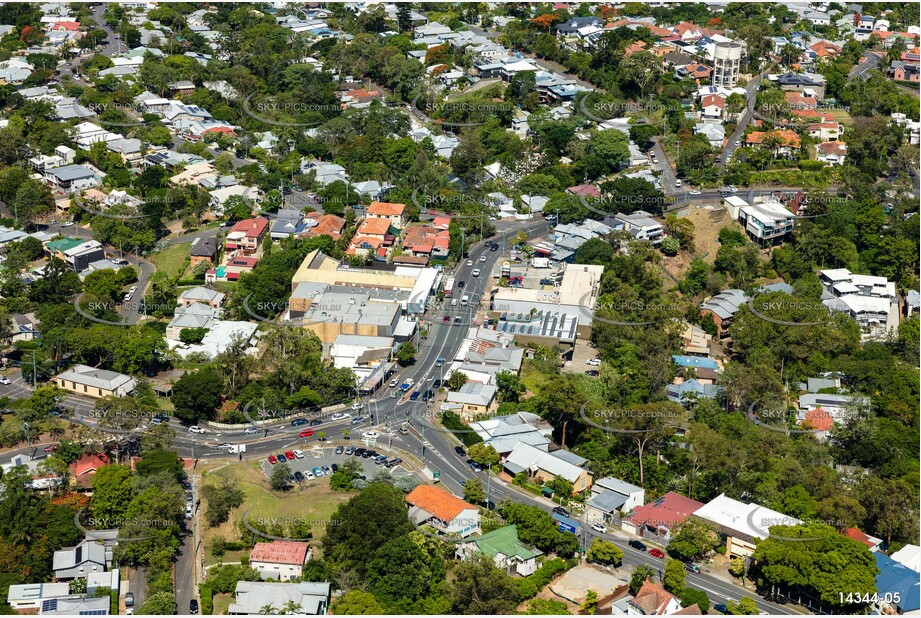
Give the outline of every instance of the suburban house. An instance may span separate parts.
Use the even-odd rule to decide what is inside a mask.
[[[398,229],[402,229],[406,224],[405,215],[406,205],[401,203],[377,202],[372,202],[367,209],[367,219],[376,219],[381,218],[389,220],[391,225]]]
[[[880,600],[873,604],[877,607],[876,613],[883,615],[906,614],[917,614],[921,606],[921,585],[919,581],[918,572],[895,560],[895,554],[891,557],[882,552],[877,551],[873,553],[878,571],[875,581]]]
[[[701,311],[702,315],[711,315],[718,328],[718,335],[721,337],[726,334],[734,316],[742,305],[748,302],[749,298],[742,290],[734,289],[727,289],[712,297],[704,301],[701,305]]]
[[[540,449],[520,441],[511,451],[503,464],[504,471],[513,477],[518,474],[523,473],[530,479],[539,483],[546,483],[560,476],[573,484],[573,495],[586,491],[592,486],[591,474],[576,463],[580,458],[561,449],[552,453]]]
[[[769,528],[777,525],[793,526],[801,524],[800,520],[756,504],[746,504],[730,498],[724,494],[721,494],[694,512],[691,516],[707,524],[715,530],[725,542],[726,557],[749,557],[754,553],[756,539],[766,539],[770,533]]]
[[[217,255],[217,243],[215,237],[205,237],[203,238],[198,238],[194,241],[190,251],[190,264],[193,268],[203,262],[213,264]]]
[[[136,383],[133,377],[121,373],[100,369],[84,365],[75,365],[52,379],[55,385],[65,390],[78,394],[92,397],[119,396],[126,396],[134,391]]]
[[[288,581],[302,576],[304,565],[311,556],[309,544],[305,542],[287,541],[277,541],[256,543],[249,557],[250,566],[258,571],[263,579],[273,579],[281,581]]]
[[[439,487],[428,485],[419,485],[405,497],[409,507],[409,518],[417,526],[430,526],[443,534],[465,538],[480,532],[480,515],[477,507],[468,503]]]
[[[900,549],[892,554],[891,558],[897,562],[911,569],[917,573],[921,573],[921,547],[913,544],[906,544]]]
[[[295,607],[295,615],[327,615],[330,598],[330,583],[299,582],[295,583],[238,581],[236,585],[234,602],[230,604],[227,613],[231,615],[249,615],[260,614],[268,606],[272,607],[274,612],[287,611],[286,607],[290,601]]]
[[[591,488],[591,495],[586,504],[585,516],[587,521],[596,522],[616,522],[620,517],[620,513],[628,513],[638,506],[643,505],[645,493],[643,488],[612,477],[605,477],[595,481]]]
[[[878,551],[883,542],[883,540],[879,538],[870,536],[864,533],[855,527],[851,527],[847,528],[839,529],[839,534],[862,543],[872,552]],[[905,546],[910,549],[911,545]]]
[[[305,227],[303,213],[297,209],[280,209],[277,214],[276,218],[271,227],[270,237],[274,239],[281,239],[292,236],[302,231]]]
[[[832,311],[846,313],[864,328],[872,329],[887,326],[890,313],[894,313],[897,319],[897,298],[895,284],[884,277],[851,273],[847,268],[819,270],[819,278],[825,289],[822,303]]]
[[[672,533],[696,511],[705,505],[703,503],[673,492],[669,492],[653,502],[645,505],[638,506],[627,516],[622,521],[621,527],[627,532],[665,544],[671,539]]]
[[[772,131],[753,131],[746,136],[745,141],[746,146],[770,147],[775,156],[780,156],[791,157],[799,151],[801,144],[800,137],[795,131],[788,129],[780,129]]]
[[[86,270],[91,263],[106,259],[103,247],[98,241],[66,237],[45,242],[45,249],[46,253],[62,260],[68,264],[72,270],[79,272]]]
[[[665,237],[664,229],[661,224],[656,221],[650,213],[641,210],[628,214],[616,214],[613,219],[618,223],[622,225],[624,230],[630,233],[636,240],[647,241],[654,245],[658,245]]]
[[[449,409],[460,409],[460,415],[465,420],[471,420],[480,415],[486,414],[493,406],[498,388],[494,385],[472,382],[467,382],[457,391],[452,391],[448,393],[445,406]]]
[[[470,427],[481,437],[486,445],[491,446],[504,458],[510,453],[519,442],[524,442],[542,450],[549,450],[549,445],[552,437],[553,427],[538,416],[529,412],[520,412],[510,415],[490,418],[470,423]]]
[[[671,615],[678,614],[682,608],[680,602],[673,595],[666,591],[661,583],[656,583],[646,580],[633,598],[627,601],[626,614],[631,615]],[[700,614],[699,608],[696,614]]]
[[[239,221],[233,226],[226,236],[225,245],[227,250],[237,252],[245,256],[251,256],[258,252],[267,233],[269,228],[269,220],[262,217],[249,219]]]
[[[55,573],[55,580],[59,582],[88,577],[90,573],[106,571],[107,564],[106,549],[103,544],[97,541],[84,540],[74,547],[66,547],[54,552],[52,567]]]
[[[71,192],[98,186],[101,182],[101,175],[87,166],[79,165],[68,165],[66,166],[45,170],[44,175],[45,179],[53,190],[65,192]]]
[[[533,574],[537,570],[539,557],[543,555],[541,551],[523,544],[518,537],[516,525],[509,525],[480,536],[473,537],[459,544],[456,551],[456,556],[462,560],[469,559],[478,553],[492,558],[497,568],[501,569],[509,573],[514,567],[514,572],[523,577]]]
[[[307,214],[304,220],[304,229],[298,235],[299,238],[309,238],[322,235],[328,235],[334,240],[338,240],[345,226],[345,218],[330,214],[322,214],[314,212]]]
[[[69,585],[66,581],[61,583],[41,583],[10,585],[8,591],[7,602],[15,611],[26,610],[40,610],[46,601],[69,596]]]
[[[198,286],[184,291],[179,294],[177,303],[184,307],[189,307],[195,304],[200,303],[208,306],[214,309],[220,309],[226,296],[225,294],[205,287]]]

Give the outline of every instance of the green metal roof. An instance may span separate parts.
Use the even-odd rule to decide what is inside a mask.
[[[518,538],[516,525],[509,525],[478,537],[470,538],[469,542],[475,543],[479,551],[492,559],[500,553],[506,556],[515,557],[521,560],[526,560],[539,556],[542,552],[521,543]]]
[[[88,241],[83,239],[66,237],[56,240],[49,241],[46,246],[51,252],[64,252],[82,244]]]

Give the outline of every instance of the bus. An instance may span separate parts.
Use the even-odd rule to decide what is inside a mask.
[[[455,277],[449,277],[445,280],[444,287],[444,296],[449,299],[452,295],[455,284]]]

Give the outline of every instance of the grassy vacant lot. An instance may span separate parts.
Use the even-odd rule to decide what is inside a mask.
[[[181,275],[185,268],[186,264],[186,260],[189,256],[191,246],[191,242],[169,246],[149,256],[149,261],[153,263],[159,272],[163,272],[171,276]]]
[[[243,505],[231,513],[231,519],[218,527],[208,528],[204,520],[200,522],[206,555],[206,564],[235,562],[248,555],[249,551],[228,551],[221,559],[211,555],[210,549],[213,539],[219,536],[228,541],[240,541],[239,527],[245,513],[249,512],[249,519],[267,518],[308,520],[312,522],[311,531],[314,539],[319,539],[324,535],[326,526],[339,504],[349,499],[352,494],[332,491],[329,486],[328,477],[302,484],[304,486],[285,492],[278,492],[271,489],[268,481],[257,462],[247,462],[240,464],[230,464],[205,473],[202,478],[202,487],[214,482],[216,477],[236,479],[245,496]],[[206,501],[202,499],[202,513],[207,506]],[[315,552],[318,544],[313,544]]]

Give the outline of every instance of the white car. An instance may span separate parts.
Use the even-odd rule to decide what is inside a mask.
[[[389,387],[392,388],[394,388],[398,386],[399,382],[397,379],[392,379],[389,383]]]
[[[217,447],[220,449],[228,449],[232,447],[234,445],[226,442]]]
[[[123,301],[124,302],[128,302],[132,300],[133,296],[133,294],[132,293],[128,293],[124,296]]]
[[[676,179],[675,182],[675,186],[676,188],[680,188],[682,186],[682,182],[680,179]]]
[[[352,416],[348,413],[342,412],[338,413],[336,413],[332,415],[331,414],[330,420],[335,421],[344,420],[349,418]]]
[[[362,409],[364,405],[362,402],[354,402],[351,407],[353,411],[354,410],[357,411]]]
[[[8,378],[4,376],[0,376],[0,384],[7,385],[11,384],[11,382]]]
[[[380,435],[381,434],[377,431],[368,431],[363,433],[362,434],[362,438],[373,440],[379,439]]]
[[[487,261],[487,257],[488,256],[484,255],[480,257],[480,262],[485,262]]]
[[[701,191],[697,190],[692,190],[688,192],[691,195],[701,195]]]
[[[316,477],[313,473],[308,471],[308,472],[303,473],[306,480],[314,480],[317,478]]]
[[[189,430],[189,433],[199,434],[203,434],[206,432],[205,429],[199,426],[190,426],[188,432]]]
[[[607,533],[607,529],[606,528],[602,523],[598,522],[595,522],[591,524],[592,531],[593,530],[594,530],[600,533]]]
[[[473,260],[467,260],[466,266],[473,266]]]
[[[67,221],[69,222],[65,222],[62,227],[70,227],[75,225],[76,224],[72,221]]]
[[[411,387],[415,384],[414,379],[410,378],[406,380],[405,379],[405,384],[406,384],[410,387]]]
[[[474,269],[472,272],[472,276],[474,277],[478,277],[480,274],[480,269]]]
[[[594,358],[587,361],[586,360],[586,364],[592,366],[600,366],[601,362],[601,358]]]
[[[137,291],[137,287],[138,286],[134,285],[129,288],[129,293],[133,294],[134,293]]]
[[[302,459],[305,457],[304,456],[303,452],[297,449],[295,449],[292,451],[297,459]]]
[[[738,188],[730,185],[729,190],[730,188],[730,192],[734,193],[738,192]]]

